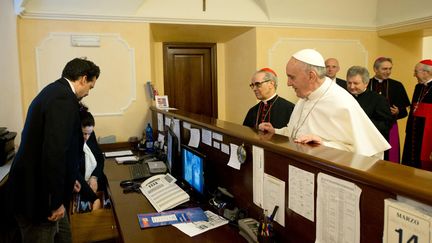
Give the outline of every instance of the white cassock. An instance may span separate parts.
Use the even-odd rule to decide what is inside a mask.
[[[276,129],[276,133],[295,138],[301,135],[313,134],[322,138],[323,145],[338,149],[352,152],[367,156],[374,156],[382,157],[384,151],[391,147],[384,137],[381,134],[370,120],[356,100],[348,92],[326,77],[324,83],[316,90],[310,94],[307,98],[299,99],[296,104],[287,127],[279,129]]]

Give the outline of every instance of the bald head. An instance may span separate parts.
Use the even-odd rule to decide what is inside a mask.
[[[339,63],[337,59],[335,58],[329,58],[325,61],[326,71],[326,76],[332,79],[333,79],[337,76],[336,75],[340,69]]]

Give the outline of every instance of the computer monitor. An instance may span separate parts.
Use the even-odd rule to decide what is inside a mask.
[[[182,179],[191,186],[193,190],[197,192],[202,196],[204,195],[205,185],[204,175],[205,161],[205,156],[189,147],[182,144],[182,153],[183,175]]]
[[[176,135],[172,129],[168,128],[167,133],[167,149],[166,162],[168,169],[169,173],[175,177],[176,177],[180,176],[181,172],[181,165],[179,161],[178,160],[178,154],[177,149],[179,141]]]

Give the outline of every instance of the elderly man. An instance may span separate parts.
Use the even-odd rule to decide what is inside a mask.
[[[258,129],[258,125],[263,122],[270,122],[274,128],[282,128],[288,123],[294,106],[294,104],[277,95],[276,93],[277,85],[277,75],[271,68],[264,68],[255,72],[251,80],[250,86],[256,97],[260,102],[249,110],[244,120],[243,125]]]
[[[388,139],[392,147],[385,155],[385,159],[391,161],[399,163],[400,161],[399,136],[397,120],[406,117],[408,113],[406,108],[410,105],[410,102],[404,87],[401,82],[390,78],[393,65],[392,63],[392,59],[387,57],[378,57],[374,63],[374,68],[375,76],[369,81],[368,89],[372,90],[383,96],[388,100],[393,117],[393,122],[390,130]]]
[[[340,69],[339,63],[337,59],[335,58],[328,58],[325,62],[326,72],[326,76],[328,77],[337,83],[337,84],[346,89],[347,87],[347,82],[344,80],[336,77],[336,76]]]
[[[347,74],[347,89],[353,96],[358,102],[372,122],[384,137],[387,138],[393,119],[388,102],[384,97],[374,92],[367,89],[369,81],[369,73],[367,69],[363,67],[357,66],[353,66],[348,69]]]
[[[269,123],[264,123],[259,126],[260,130],[282,134],[294,138],[294,142],[305,143],[312,142],[339,149],[353,152],[367,156],[376,156],[381,157],[384,151],[391,147],[386,141],[367,116],[356,100],[351,95],[338,85],[325,76],[325,63],[320,53],[312,49],[304,49],[294,54],[288,62],[286,66],[286,72],[288,79],[287,86],[292,86],[300,100],[296,104],[289,123],[285,128],[275,130]]]
[[[432,62],[431,58],[426,60],[423,60],[416,64],[414,72],[414,75],[417,79],[418,83],[415,88],[412,100],[412,103],[406,127],[406,134],[403,155],[402,163],[407,165],[432,171]]]

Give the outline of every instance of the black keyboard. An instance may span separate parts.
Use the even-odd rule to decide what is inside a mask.
[[[146,163],[140,164],[142,163],[137,163],[139,164],[134,164],[129,166],[130,174],[132,180],[138,180],[147,178],[151,176],[148,166]]]

